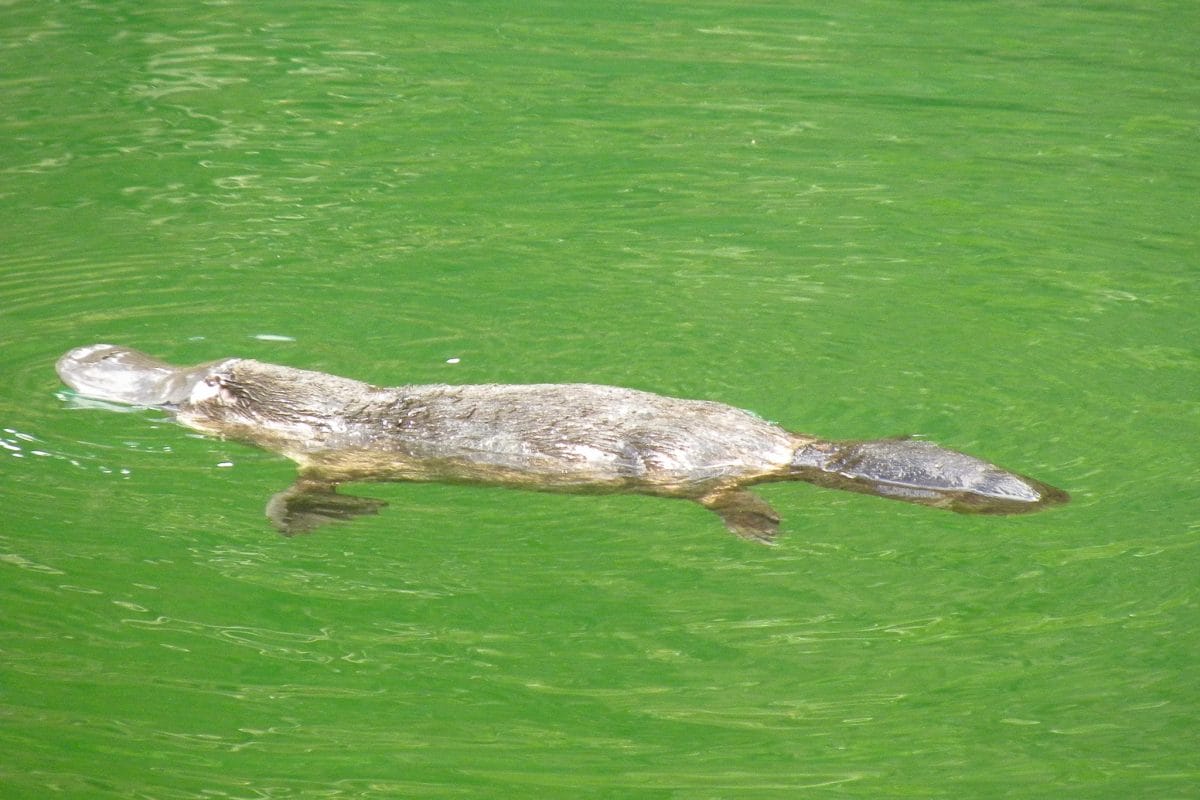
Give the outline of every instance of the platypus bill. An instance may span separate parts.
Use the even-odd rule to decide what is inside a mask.
[[[337,494],[337,484],[356,481],[447,481],[565,492],[628,492],[691,499],[718,514],[730,532],[769,544],[778,532],[779,516],[767,502],[746,489],[756,483],[795,480],[966,513],[1020,514],[1067,502],[1066,492],[971,456],[924,441],[900,438],[865,441],[830,441],[788,431],[749,412],[715,402],[678,399],[630,389],[587,384],[373,386],[355,380],[235,357],[190,367],[176,367],[131,349],[99,343],[67,352],[57,363],[58,376],[81,396],[169,410],[183,426],[280,452],[300,465],[296,483],[270,500],[266,515],[285,534],[305,532],[327,522],[377,512],[383,501]]]

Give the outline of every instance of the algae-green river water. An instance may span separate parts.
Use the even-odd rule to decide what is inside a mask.
[[[1200,798],[1200,269],[1200,16],[1192,3],[814,2],[287,2],[5,2],[0,40],[0,739],[0,798],[49,798],[1184,798]],[[1026,517],[969,517],[796,483],[760,488],[784,518],[778,547],[741,542],[696,504],[642,496],[574,496],[436,484],[356,484],[354,492],[388,501],[381,514],[287,539],[271,530],[262,508],[296,473],[282,456],[184,430],[161,411],[89,408],[58,382],[53,363],[67,349],[99,341],[132,346],[181,365],[240,355],[377,383],[595,382],[746,407],[791,429],[846,440],[917,434],[1068,489],[1072,504]]]

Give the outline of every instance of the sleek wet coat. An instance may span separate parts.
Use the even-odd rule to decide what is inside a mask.
[[[197,430],[253,444],[286,455],[301,467],[298,481],[269,504],[268,515],[285,533],[311,529],[325,521],[376,511],[381,502],[336,494],[337,484],[355,481],[450,481],[572,492],[632,492],[692,499],[717,513],[733,533],[763,542],[774,538],[780,520],[772,507],[744,487],[765,481],[798,480],[963,512],[1020,513],[1067,501],[1065,492],[973,457],[912,438],[836,443],[790,432],[751,413],[715,402],[679,399],[629,389],[587,384],[479,385],[424,385],[381,388],[345,378],[245,359],[228,359],[181,369],[126,348],[93,344],[67,353],[57,363],[61,378],[80,394],[101,399],[170,409],[180,423]]]

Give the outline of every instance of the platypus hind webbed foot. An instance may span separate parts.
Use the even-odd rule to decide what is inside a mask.
[[[697,502],[720,516],[727,529],[739,537],[764,544],[773,545],[778,533],[780,518],[777,512],[762,498],[748,491],[739,489],[733,489],[713,492],[698,498]]]

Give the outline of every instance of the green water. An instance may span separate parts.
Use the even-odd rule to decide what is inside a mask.
[[[1200,324],[1197,255],[1200,250],[1200,16],[1192,3],[540,3],[184,3],[4,3],[0,43],[0,366],[0,798],[865,798],[1200,798],[1197,577],[1200,573]],[[268,453],[192,435],[155,413],[77,409],[63,397],[52,363],[67,348],[100,340],[134,346],[182,364],[242,355],[384,383],[594,381],[733,403],[803,431],[850,439],[917,432],[1070,489],[1071,506],[1026,518],[972,518],[795,484],[762,488],[784,516],[785,539],[773,550],[738,541],[696,505],[644,497],[575,497],[429,484],[362,487],[391,504],[380,516],[294,540],[275,536],[261,515],[266,499],[292,479],[292,465]]]

